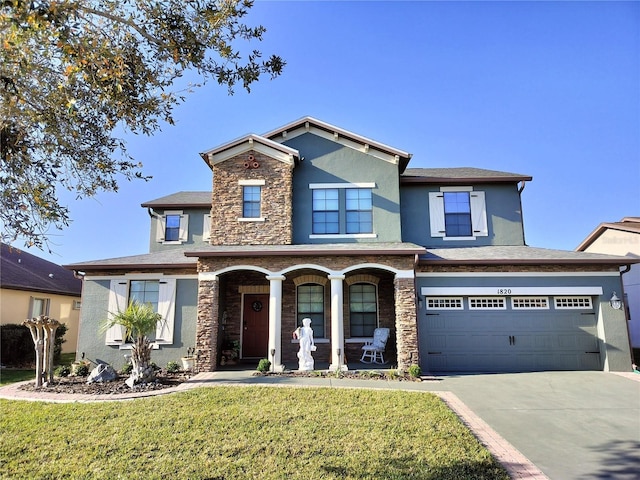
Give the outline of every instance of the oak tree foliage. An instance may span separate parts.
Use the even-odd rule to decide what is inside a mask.
[[[199,85],[214,80],[231,94],[239,86],[247,90],[264,75],[274,78],[282,72],[284,61],[278,56],[263,58],[259,51],[249,49],[248,43],[262,39],[266,28],[246,25],[245,19],[253,3],[249,0],[198,1],[194,0],[58,0],[42,1],[0,0],[0,184],[2,241],[10,242],[23,237],[28,245],[48,247],[51,227],[62,229],[70,223],[69,210],[57,200],[60,189],[65,188],[75,193],[78,198],[91,197],[99,191],[118,191],[118,180],[149,179],[142,173],[142,165],[128,154],[122,137],[123,133],[152,135],[165,122],[171,125],[173,108],[184,101],[185,90],[177,91],[176,82],[186,71],[197,72]]]

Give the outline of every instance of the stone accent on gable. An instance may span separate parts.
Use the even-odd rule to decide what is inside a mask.
[[[213,166],[213,206],[211,212],[211,225],[210,244],[215,245],[286,245],[292,243],[292,198],[293,166],[254,151],[249,151]],[[243,187],[238,183],[243,180],[265,180],[261,188],[261,216],[265,221],[243,221],[238,219],[243,217]]]

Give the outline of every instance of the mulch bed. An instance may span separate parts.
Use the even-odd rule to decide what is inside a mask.
[[[78,394],[99,395],[122,394],[158,390],[177,386],[190,378],[190,374],[181,372],[177,373],[169,373],[163,372],[156,377],[156,382],[136,385],[132,388],[124,383],[128,376],[119,376],[116,380],[109,382],[94,382],[90,384],[87,383],[87,377],[70,376],[68,377],[55,377],[53,383],[37,388],[35,386],[35,382],[27,383],[19,387],[20,390],[36,392],[45,392],[65,394]]]

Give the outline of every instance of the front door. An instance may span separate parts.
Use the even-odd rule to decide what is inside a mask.
[[[261,294],[246,294],[244,297],[243,320],[242,358],[267,358],[268,354],[269,309],[269,295]]]

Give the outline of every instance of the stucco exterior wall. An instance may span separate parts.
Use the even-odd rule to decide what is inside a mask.
[[[298,149],[304,160],[295,167],[293,193],[294,204],[293,215],[294,244],[322,243],[393,242],[401,241],[400,216],[400,206],[398,166],[367,154],[308,133],[285,142],[288,146]],[[308,238],[312,233],[312,191],[308,186],[313,183],[343,184],[348,183],[375,183],[376,187],[372,189],[373,218],[375,238],[339,238]]]
[[[80,297],[76,297],[36,292],[31,292],[7,289],[0,289],[0,324],[20,324],[28,318],[31,298],[32,297],[49,299],[49,317],[54,319],[66,325],[68,329],[64,337],[65,341],[62,345],[62,353],[68,353],[75,352],[77,347],[78,329],[80,314],[80,309],[73,309],[75,301],[80,301]]]
[[[101,361],[109,363],[119,370],[125,363],[125,355],[129,355],[130,350],[105,344],[105,333],[100,331],[100,326],[107,317],[109,296],[110,280],[85,280],[83,284],[83,307],[81,311],[81,327],[78,335],[77,358],[79,359],[84,351],[85,357],[93,361]],[[158,366],[165,366],[170,361],[180,362],[180,357],[186,355],[188,347],[195,347],[197,304],[197,279],[178,279],[176,286],[175,315],[173,345],[163,345],[152,351],[151,358]]]
[[[485,191],[487,224],[489,232],[489,236],[479,236],[474,240],[444,240],[440,238],[431,236],[429,216],[429,192],[438,192],[441,186],[415,185],[403,185],[400,190],[402,230],[403,240],[427,247],[438,248],[497,245],[516,246],[524,245],[524,235],[520,196],[515,184],[498,185],[488,184],[473,184],[474,191]],[[469,186],[461,182],[460,186]]]
[[[209,241],[203,239],[203,235],[205,219],[205,215],[211,214],[209,209],[195,209],[177,208],[172,210],[180,210],[189,215],[188,232],[188,240],[181,244],[165,244],[157,241],[158,223],[163,220],[155,216],[150,217],[150,225],[149,252],[152,253],[165,250],[171,248],[197,247],[201,246],[208,245]],[[155,209],[155,213],[162,215],[169,210],[159,209]]]

